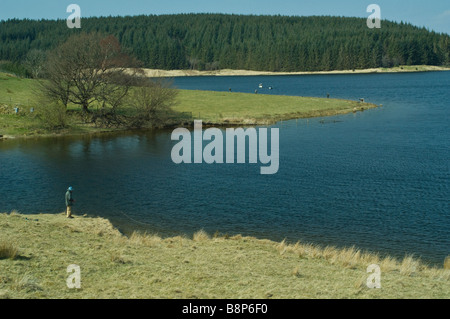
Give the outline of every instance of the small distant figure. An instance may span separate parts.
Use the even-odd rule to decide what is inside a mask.
[[[256,88],[255,90],[255,94],[258,94],[258,90]]]
[[[229,92],[232,92],[232,88],[229,88]]]
[[[71,187],[69,187],[65,195],[66,209],[66,217],[69,218],[73,218],[72,215],[72,207],[75,201],[73,198],[73,188]]]
[[[19,112],[19,108],[17,107],[14,108],[15,114],[18,114]]]
[[[327,98],[330,98],[330,94],[328,92],[327,94]]]
[[[30,113],[34,113],[34,108],[32,108],[34,107],[30,108]]]

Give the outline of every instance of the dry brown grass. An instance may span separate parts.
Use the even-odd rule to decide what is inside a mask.
[[[450,270],[450,256],[447,256],[444,262],[444,264],[443,268],[449,270]]]
[[[0,242],[14,242],[16,248],[20,249],[21,259],[0,259],[0,298],[206,298],[210,299],[223,298],[385,298],[450,298],[450,269],[428,267],[409,255],[402,260],[366,253],[354,247],[345,248],[325,247],[302,243],[288,244],[285,240],[280,243],[250,237],[221,235],[217,233],[211,237],[202,229],[190,238],[181,236],[165,238],[156,235],[135,233],[128,237],[123,236],[106,219],[75,216],[74,220],[69,220],[63,215],[40,215],[26,216],[15,214],[0,214]],[[66,269],[70,263],[81,266],[82,290],[69,290],[65,284],[68,275]],[[382,270],[381,277],[382,289],[367,289],[366,282],[368,277],[367,268],[371,264],[378,264]]]
[[[400,265],[400,269],[399,270],[402,275],[410,276],[414,274],[418,271],[421,266],[421,265],[420,261],[413,258],[413,256],[405,256]]]
[[[424,271],[429,273],[440,272],[440,276],[445,273],[446,268],[445,263],[447,263],[447,268],[450,261],[448,256],[444,264],[443,273],[438,269],[430,267],[422,263],[420,259],[417,259],[412,256],[405,256],[401,261],[391,256],[380,258],[378,254],[364,252],[354,247],[342,248],[333,247],[329,246],[323,247],[311,244],[302,244],[299,242],[293,245],[287,244],[285,240],[276,245],[276,249],[281,256],[289,252],[305,259],[322,259],[327,260],[330,264],[339,266],[350,269],[367,266],[373,264],[379,265],[383,272],[398,272],[405,276],[411,276],[420,271]]]
[[[141,234],[136,232],[133,232],[131,236],[130,236],[128,240],[129,242],[139,246],[139,245],[147,247],[155,247],[161,244],[162,240],[162,238],[156,235]]]
[[[13,245],[13,244],[5,242],[0,242],[0,259],[15,259],[18,255],[18,248]]]
[[[193,234],[193,241],[197,242],[202,241],[206,241],[210,240],[210,238],[208,234],[203,230],[201,230]]]
[[[41,291],[43,290],[40,284],[39,283],[38,279],[34,278],[33,276],[29,274],[25,274],[25,275],[12,285],[12,289],[17,290],[15,291],[29,293]]]

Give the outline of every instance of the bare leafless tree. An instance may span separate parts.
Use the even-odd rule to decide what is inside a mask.
[[[159,125],[171,111],[171,107],[175,104],[177,92],[172,86],[170,81],[159,79],[147,79],[140,81],[139,87],[134,87],[129,96],[129,103],[135,111],[134,115],[129,118],[129,125],[136,128],[140,128],[148,126]]]
[[[148,127],[162,122],[163,115],[167,115],[175,100],[177,92],[168,81],[157,81],[146,78],[142,69],[135,67],[139,64],[122,51],[119,41],[115,37],[111,36],[104,37],[98,34],[93,34],[82,34],[74,36],[50,53],[49,52],[46,67],[47,79],[42,81],[42,91],[46,97],[67,109],[68,104],[79,105],[85,120],[89,119],[97,125],[109,127],[114,126],[126,126],[136,128]],[[125,103],[128,108],[123,112],[117,112]]]
[[[44,64],[46,59],[46,55],[44,51],[36,49],[32,49],[34,50],[29,51],[24,61],[24,65],[30,73],[32,77],[36,79],[41,77],[42,74],[44,70]]]
[[[42,82],[42,88],[45,95],[61,102],[67,106],[69,102],[80,106],[84,114],[90,112],[91,106],[95,103],[103,109],[110,108],[113,112],[126,96],[130,87],[135,82],[134,78],[141,70],[135,67],[135,61],[123,52],[117,39],[113,36],[103,37],[99,34],[82,34],[73,36],[67,41],[49,54],[46,65],[47,80]]]

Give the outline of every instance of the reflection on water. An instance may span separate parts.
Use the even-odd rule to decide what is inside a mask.
[[[447,254],[450,242],[449,191],[449,159],[448,104],[437,101],[449,101],[450,72],[421,74],[338,77],[307,77],[245,78],[180,79],[179,88],[191,81],[198,87],[212,85],[228,87],[228,81],[237,81],[232,87],[245,86],[242,81],[267,83],[269,79],[282,94],[317,93],[327,89],[335,95],[348,98],[357,96],[385,106],[379,109],[336,117],[334,121],[315,119],[284,122],[276,125],[280,130],[280,169],[277,175],[259,175],[259,165],[241,164],[208,165],[204,164],[174,165],[169,154],[174,144],[170,138],[171,131],[111,134],[86,137],[47,138],[0,142],[0,211],[18,210],[24,213],[61,213],[64,209],[64,193],[68,186],[73,186],[76,201],[75,214],[91,214],[109,218],[124,231],[138,229],[163,235],[190,234],[202,228],[209,232],[236,233],[278,240],[287,239],[334,245],[351,245],[401,256],[406,253],[415,253],[432,262],[441,263]],[[308,89],[302,86],[308,80]]]

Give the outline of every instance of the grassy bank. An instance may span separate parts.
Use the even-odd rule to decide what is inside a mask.
[[[298,118],[307,118],[338,115],[353,112],[363,111],[377,106],[373,104],[346,100],[303,97],[251,94],[222,92],[192,91],[181,91],[179,98],[179,104],[174,107],[174,110],[181,112],[192,112],[193,117],[200,119],[205,123],[217,125],[235,124],[233,125],[272,124],[282,120],[288,120]]]
[[[373,254],[366,254],[353,249],[320,248],[305,244],[291,245],[242,236],[212,236],[200,231],[191,238],[184,237],[164,238],[154,235],[134,235],[125,238],[106,219],[75,216],[71,221],[62,215],[24,215],[13,213],[0,215],[0,298],[261,298],[450,298],[450,270],[430,268],[409,257],[401,261],[390,258],[381,258]],[[378,264],[381,268],[381,289],[368,289],[366,283],[369,275],[366,271],[369,264]],[[66,282],[68,277],[67,268],[71,263],[81,267],[81,289],[67,289]]]
[[[345,100],[316,98],[236,93],[180,90],[176,103],[173,109],[180,114],[192,114],[192,119],[202,119],[206,124],[217,125],[235,125],[272,124],[278,121],[300,118],[328,116],[360,111],[376,107],[376,105]],[[37,91],[38,85],[36,80],[19,78],[0,72],[0,135],[17,136],[31,136],[51,134],[81,134],[101,132],[106,130],[83,122],[78,113],[79,108],[73,106],[69,108],[73,111],[67,118],[67,128],[57,131],[46,129],[39,117],[39,108],[43,107],[37,100]],[[14,113],[14,107],[20,107],[19,115]],[[29,112],[32,107],[37,110],[33,113]],[[106,131],[117,130],[113,128]]]

